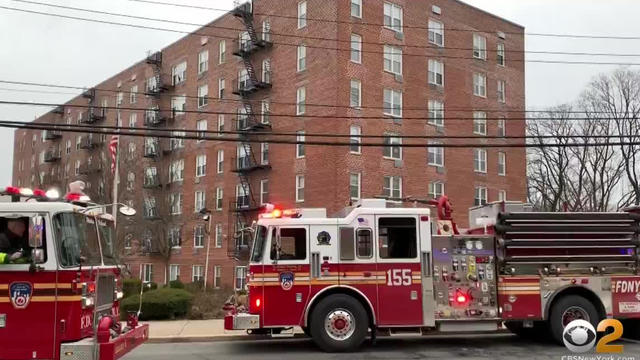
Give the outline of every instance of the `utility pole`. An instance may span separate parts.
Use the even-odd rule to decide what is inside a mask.
[[[205,267],[204,278],[203,291],[206,291],[208,278],[209,258],[210,253],[211,231],[211,211],[205,208],[199,210],[203,220],[207,222],[207,243],[206,252]]]

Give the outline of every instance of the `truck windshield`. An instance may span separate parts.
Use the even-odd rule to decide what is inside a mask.
[[[100,240],[103,256],[104,265],[117,265],[115,242],[114,241],[114,222],[101,219],[98,222],[98,228],[100,236]]]
[[[251,262],[258,262],[262,261],[267,235],[267,228],[263,226],[257,226],[254,244],[251,258]]]
[[[60,254],[61,265],[65,267],[71,267],[83,265],[102,265],[98,240],[98,236],[94,219],[83,214],[70,212],[56,214],[53,219],[53,226]]]

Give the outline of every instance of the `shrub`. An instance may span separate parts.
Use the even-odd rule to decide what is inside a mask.
[[[141,280],[132,278],[124,279],[123,284],[123,289],[124,297],[127,298],[140,293],[140,287],[142,284]],[[150,282],[152,283],[146,283],[144,288],[144,292],[157,289],[158,287],[157,283]]]
[[[179,280],[169,281],[169,288],[178,289],[184,289],[185,287],[185,285]]]
[[[204,284],[204,282],[202,281],[197,281],[199,282],[195,282],[184,284],[184,289],[194,294],[202,292]]]
[[[142,297],[142,312],[140,318],[142,320],[153,320],[172,319],[185,316],[189,312],[193,299],[193,295],[186,291],[181,289],[163,288],[162,289],[152,290],[145,292]],[[126,318],[126,314],[131,311],[137,311],[139,304],[139,297],[134,295],[123,299],[120,306],[123,318]]]
[[[222,309],[227,299],[234,293],[233,289],[208,289],[205,291],[200,290],[200,291],[194,292],[193,304],[187,318],[194,320],[199,319],[216,319],[223,318],[227,313]]]

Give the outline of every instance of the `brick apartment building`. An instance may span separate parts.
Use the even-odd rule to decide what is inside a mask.
[[[179,277],[183,282],[206,279],[211,286],[243,286],[248,239],[235,233],[253,220],[262,202],[274,202],[286,207],[326,207],[331,214],[359,197],[435,197],[446,192],[453,200],[457,222],[466,225],[466,209],[472,205],[501,199],[526,200],[524,148],[403,148],[392,145],[427,141],[394,137],[401,135],[476,135],[480,140],[445,140],[451,143],[514,143],[512,139],[482,139],[487,136],[524,135],[524,28],[455,0],[305,0],[256,0],[252,5],[241,5],[208,25],[125,70],[43,116],[34,122],[87,124],[216,131],[239,131],[240,142],[121,137],[119,201],[131,204],[139,211],[134,219],[120,219],[118,234],[130,272],[144,280],[162,283]],[[78,178],[89,182],[89,194],[96,202],[110,202],[112,178],[107,136],[50,131],[16,130],[13,181],[20,186],[61,187]],[[388,148],[358,146],[359,141],[373,142],[382,140],[351,138],[352,147],[336,147],[242,142],[263,138],[257,131],[297,133],[298,141],[313,133],[387,135]],[[204,208],[212,212],[208,223],[198,211]],[[342,141],[346,139],[309,138],[305,140]],[[209,235],[210,255],[206,262]]]

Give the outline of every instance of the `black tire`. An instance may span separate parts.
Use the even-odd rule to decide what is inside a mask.
[[[366,311],[358,300],[350,296],[342,294],[331,295],[321,301],[312,311],[310,328],[311,336],[315,344],[324,351],[329,352],[350,352],[358,349],[367,335],[369,322],[368,315]],[[330,317],[336,320],[331,322]]]
[[[563,317],[566,311],[572,308],[577,309],[588,316],[588,321],[596,328],[600,320],[600,316],[595,305],[592,302],[581,296],[575,295],[568,295],[560,298],[554,303],[551,309],[549,319],[549,326],[553,340],[563,346],[563,333],[565,325],[563,322]]]
[[[302,330],[306,336],[311,337],[311,335],[310,328],[308,327],[302,327]]]

